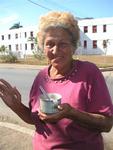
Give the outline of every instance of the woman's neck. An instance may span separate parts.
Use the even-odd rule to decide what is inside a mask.
[[[67,74],[68,74],[71,69],[72,69],[72,60],[70,63],[62,68],[57,68],[53,66],[51,66],[49,74],[52,79],[55,79],[63,77]]]

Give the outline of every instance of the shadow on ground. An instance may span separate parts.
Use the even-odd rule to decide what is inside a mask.
[[[4,127],[0,127],[0,150],[32,150],[32,136],[28,135],[29,134],[24,134],[20,132]]]

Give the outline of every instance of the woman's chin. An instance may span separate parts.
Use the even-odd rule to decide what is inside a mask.
[[[62,59],[55,59],[51,61],[51,64],[54,66],[62,66],[63,64],[63,63]]]
[[[51,65],[57,69],[59,69],[63,68],[63,63],[57,62],[52,62]]]

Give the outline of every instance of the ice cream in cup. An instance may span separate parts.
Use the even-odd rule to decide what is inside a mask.
[[[56,93],[48,93],[48,97],[42,94],[41,96],[40,94],[40,110],[45,113],[50,114],[56,113],[60,110],[58,110],[58,104],[59,106],[61,104],[61,100],[62,96],[60,94]]]

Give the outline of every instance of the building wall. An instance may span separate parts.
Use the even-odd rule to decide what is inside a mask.
[[[113,17],[109,18],[105,18],[93,19],[89,19],[81,20],[77,23],[79,23],[80,33],[81,34],[80,38],[80,42],[81,44],[76,53],[79,54],[94,54],[109,55],[113,55]],[[97,48],[93,48],[93,40],[96,40],[97,42]],[[97,30],[97,32],[93,33],[92,30],[93,26],[96,26]],[[107,43],[107,45],[105,49],[103,46],[103,41],[106,41]],[[88,32],[84,33],[84,27],[87,26]],[[84,41],[87,41],[87,47],[84,47]],[[106,27],[106,31],[104,32],[103,33],[104,24]]]
[[[78,49],[76,50],[76,54],[84,54],[89,55],[96,54],[103,55],[113,55],[113,17],[109,18],[105,18],[91,19],[83,19],[78,21],[78,23],[80,30],[80,41]],[[30,55],[34,54],[32,52],[34,42],[32,41],[28,41],[29,37],[36,37],[37,31],[37,27],[35,26],[30,26],[32,27],[28,27],[10,30],[5,31],[0,33],[0,46],[4,45],[5,46],[9,49],[15,53],[16,53],[22,57],[23,57],[26,55]],[[97,42],[97,47],[95,48],[93,48],[93,41],[96,40]],[[96,26],[97,32],[93,33],[92,30],[93,26]],[[107,41],[107,46],[105,49],[103,46],[103,41]],[[103,28],[104,24],[106,26],[106,30],[107,31],[103,32]],[[84,28],[87,27],[87,31],[88,32],[84,33]],[[84,46],[84,42],[85,40],[87,44],[85,45]],[[3,38],[4,36],[4,40]]]
[[[9,49],[16,54],[21,57],[25,57],[25,55],[29,55],[33,54],[32,51],[34,42],[28,39],[31,37],[36,37],[36,32],[37,34],[36,27],[37,26],[33,26],[31,27],[22,28],[16,29],[8,30],[2,33],[0,33],[0,46],[4,45],[5,47],[6,45],[7,49]],[[3,38],[4,35],[4,40]]]

